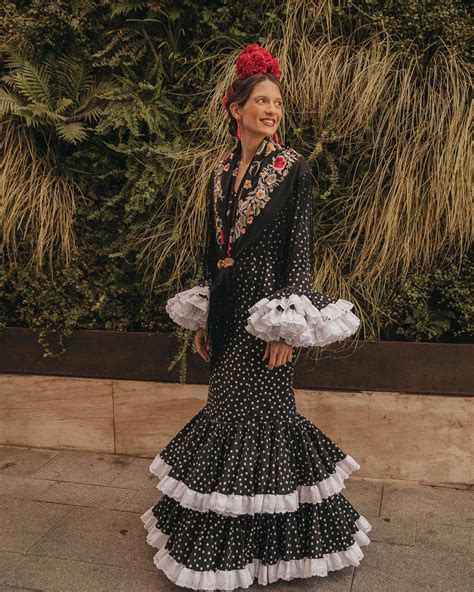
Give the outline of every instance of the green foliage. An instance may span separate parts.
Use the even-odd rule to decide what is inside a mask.
[[[205,98],[202,91],[212,73],[213,62],[205,59],[249,42],[261,42],[263,25],[282,18],[286,2],[212,0],[204,3],[193,0],[168,0],[159,3],[98,1],[35,0],[31,2],[5,2],[0,8],[0,46],[20,48],[17,56],[1,64],[4,84],[0,98],[3,116],[15,116],[28,125],[38,125],[56,135],[64,149],[58,152],[58,167],[73,175],[86,197],[78,203],[73,229],[81,242],[71,268],[55,264],[53,276],[37,278],[24,266],[0,268],[0,325],[35,327],[65,335],[74,329],[100,329],[124,331],[175,331],[183,345],[174,362],[179,362],[182,376],[192,334],[176,328],[163,309],[168,293],[148,289],[138,270],[138,255],[129,245],[151,227],[154,213],[164,198],[162,187],[171,172],[170,151],[178,151],[195,126]],[[465,341],[472,335],[472,263],[467,261],[459,273],[452,267],[417,275],[401,286],[388,312],[392,319],[383,326],[382,339]],[[422,50],[445,43],[467,56],[469,19],[464,4],[455,1],[386,3],[379,0],[366,0],[356,3],[334,3],[333,11],[342,31],[355,29],[361,23],[371,31],[383,29],[393,35],[395,43],[409,48],[412,41]],[[317,144],[308,160],[318,168],[318,206],[344,197],[346,163],[332,146]],[[309,119],[304,124],[311,144],[312,133]],[[45,341],[45,355],[54,354]],[[287,141],[292,144],[292,130],[288,130]],[[176,203],[186,195],[172,196]],[[163,280],[169,270],[162,269]]]
[[[110,259],[106,262],[104,255],[105,248],[95,254],[91,245],[90,250],[84,250],[83,255],[89,257],[76,260],[73,266],[55,269],[54,277],[35,277],[24,269],[11,270],[8,274],[3,271],[0,275],[0,324],[4,326],[24,326],[52,331],[58,331],[63,335],[68,335],[75,329],[97,329],[119,331],[152,331],[171,330],[172,324],[163,312],[163,298],[163,294],[154,294],[148,299],[136,281],[134,269],[118,259]]]
[[[94,51],[103,44],[103,33],[112,26],[108,5],[101,0],[46,0],[18,1],[14,2],[6,0],[0,3],[0,47],[14,47],[40,57],[52,51],[57,55],[69,53],[73,50],[83,55]]]
[[[387,313],[391,318],[391,322],[385,326],[383,333],[385,339],[417,341],[434,341],[457,342],[469,341],[474,335],[474,300],[473,296],[474,276],[474,261],[467,255],[460,269],[451,264],[442,269],[436,268],[425,274],[414,274],[408,281],[404,281],[395,295]]]
[[[49,56],[40,64],[36,64],[15,50],[9,48],[5,62],[8,73],[0,77],[3,84],[0,88],[0,117],[15,116],[24,120],[26,126],[48,128],[52,126],[60,140],[74,144],[86,140],[89,129],[86,124],[99,120],[104,104],[102,97],[114,88],[111,83],[94,75],[91,68],[79,60],[66,55],[56,58]]]
[[[156,62],[151,61],[139,76],[126,66],[124,75],[116,76],[117,88],[108,96],[108,104],[95,132],[102,136],[110,154],[114,153],[121,158],[123,165],[123,184],[120,190],[109,198],[105,199],[95,214],[99,219],[103,214],[103,208],[108,208],[119,202],[124,202],[125,222],[133,224],[136,214],[143,214],[153,208],[161,187],[170,172],[169,153],[178,150],[180,142],[179,119],[184,112],[176,107],[163,90],[163,68],[161,59],[158,55]],[[132,233],[135,229],[139,234],[139,228],[131,229]],[[98,171],[99,176],[103,178],[103,173]]]
[[[472,45],[469,41],[472,34],[472,26],[468,3],[457,0],[403,0],[395,2],[387,2],[383,0],[361,0],[363,1],[345,3],[334,10],[343,17],[342,22],[359,17],[363,21],[372,23],[376,29],[384,31],[390,35],[395,45],[410,53],[414,50],[425,55],[428,59],[437,49],[448,46],[455,50],[462,58],[468,61],[472,58]]]

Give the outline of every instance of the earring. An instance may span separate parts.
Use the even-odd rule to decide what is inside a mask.
[[[240,139],[240,129],[239,122],[237,122],[236,134],[236,138],[239,139]]]
[[[277,134],[275,131],[272,137],[274,141],[274,142],[278,144],[279,143],[279,139]]]

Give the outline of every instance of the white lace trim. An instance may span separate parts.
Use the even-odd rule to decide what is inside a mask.
[[[247,319],[246,330],[253,335],[267,342],[283,338],[287,343],[296,347],[324,346],[337,341],[341,341],[355,333],[360,324],[360,319],[349,310],[355,306],[350,302],[341,298],[321,309],[317,308],[306,295],[291,294],[283,297],[270,299],[265,297],[248,309],[250,315]],[[277,310],[278,305],[284,310]]]
[[[184,507],[203,512],[210,510],[223,515],[234,516],[266,512],[271,513],[283,513],[296,511],[301,503],[320,503],[325,499],[341,491],[345,486],[344,481],[354,471],[360,468],[359,463],[349,455],[336,463],[336,470],[328,477],[313,485],[300,485],[296,491],[286,494],[257,494],[253,496],[238,495],[234,494],[227,495],[217,491],[210,493],[202,493],[189,488],[186,484],[168,475],[171,466],[158,454],[149,467],[150,471],[161,479],[156,487],[166,495],[176,500]]]
[[[180,292],[168,300],[165,307],[166,311],[174,322],[184,328],[194,330],[206,327],[209,304],[209,285],[198,285]]]
[[[147,541],[151,546],[160,549],[153,557],[155,566],[163,571],[167,577],[177,585],[188,588],[204,590],[232,590],[239,587],[247,588],[253,584],[255,579],[263,586],[281,579],[286,580],[316,576],[326,577],[329,571],[334,571],[349,566],[357,566],[364,556],[360,547],[369,545],[371,541],[367,535],[373,526],[361,514],[355,523],[359,530],[353,536],[355,541],[348,550],[324,554],[323,558],[307,558],[291,560],[281,560],[271,565],[266,565],[256,558],[243,569],[207,571],[195,571],[176,561],[169,553],[165,546],[169,536],[156,527],[156,519],[150,507],[141,517],[144,527],[148,530]]]

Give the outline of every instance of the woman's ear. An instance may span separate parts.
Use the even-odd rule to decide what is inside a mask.
[[[229,109],[233,117],[238,121],[240,117],[238,104],[236,103],[235,102],[230,105]]]

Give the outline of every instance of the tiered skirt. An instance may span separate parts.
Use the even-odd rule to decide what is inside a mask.
[[[341,493],[348,475],[361,467],[352,457],[345,453],[308,419],[297,413],[294,421],[234,423],[210,420],[205,406],[183,427],[151,463],[150,471],[160,479],[156,486],[162,495],[158,502],[140,516],[147,533],[147,542],[157,550],[153,562],[175,585],[196,590],[229,590],[248,587],[255,583],[266,585],[276,581],[327,575],[331,571],[358,565],[363,556],[361,547],[369,544],[370,524]]]

